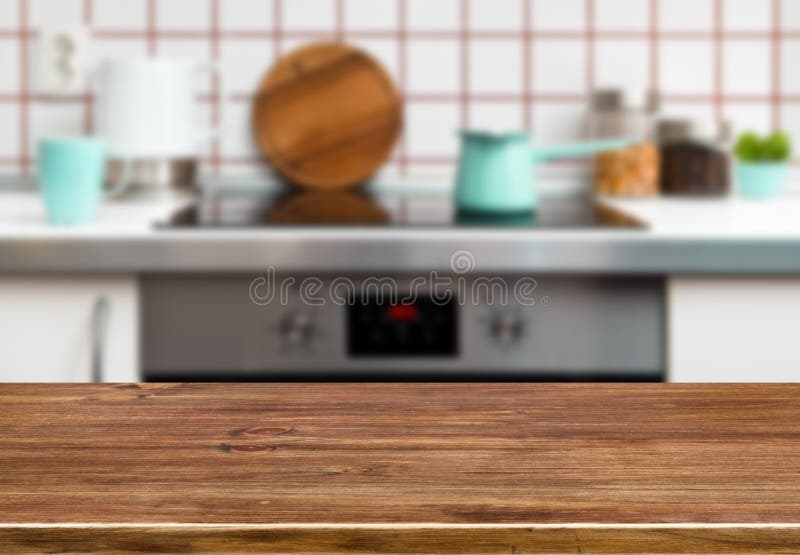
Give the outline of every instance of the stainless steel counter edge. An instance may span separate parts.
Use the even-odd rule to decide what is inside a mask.
[[[474,258],[475,273],[674,274],[800,274],[800,240],[773,238],[696,238],[664,237],[620,231],[513,232],[498,230],[415,230],[398,233],[358,230],[302,230],[261,232],[217,232],[198,234],[194,232],[167,232],[135,237],[104,237],[82,236],[0,239],[0,274],[93,273],[244,273],[257,275],[272,267],[278,272],[323,273],[359,273],[404,272],[424,275],[432,270],[449,271],[453,254],[464,249]]]

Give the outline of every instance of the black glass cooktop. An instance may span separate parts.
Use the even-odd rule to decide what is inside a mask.
[[[444,194],[370,194],[366,192],[314,192],[304,191],[288,193],[262,192],[217,189],[205,192],[196,203],[177,212],[160,227],[178,229],[202,228],[209,229],[292,227],[366,227],[463,228],[574,229],[607,228],[612,229],[634,229],[646,227],[641,222],[622,212],[589,199],[564,198],[543,200],[536,211],[505,214],[457,211],[450,197]]]

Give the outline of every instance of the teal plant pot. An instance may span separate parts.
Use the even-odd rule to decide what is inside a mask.
[[[747,163],[737,162],[735,166],[735,177],[740,194],[745,198],[760,199],[774,198],[782,194],[789,175],[789,166],[785,163]]]

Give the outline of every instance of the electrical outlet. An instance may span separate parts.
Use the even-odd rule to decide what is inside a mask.
[[[86,83],[88,70],[89,40],[89,33],[85,27],[75,26],[54,26],[41,29],[38,45],[37,62],[38,67],[37,76],[37,88],[40,93],[57,95],[84,92]]]

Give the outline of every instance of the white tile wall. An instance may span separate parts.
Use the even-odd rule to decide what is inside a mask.
[[[785,94],[794,95],[800,95],[800,71],[797,71],[797,61],[800,60],[800,40],[786,40],[783,44],[781,64],[781,92]]]
[[[757,132],[764,133],[770,130],[771,124],[771,110],[769,106],[763,103],[741,102],[727,102],[722,110],[722,115],[734,123],[734,131],[738,133],[749,130],[753,130]]]
[[[156,4],[156,20],[159,27],[167,29],[208,30],[210,22],[210,0],[159,0]]]
[[[785,129],[792,134],[793,137],[800,137],[800,104],[795,105],[790,105],[785,107],[782,111],[783,119],[782,124]]]
[[[469,25],[471,29],[495,31],[501,30],[508,31],[521,31],[523,24],[522,18],[523,8],[523,4],[522,0],[503,0],[503,5],[502,9],[498,9],[498,4],[497,0],[470,0],[468,5]]]
[[[0,159],[10,163],[14,163],[19,155],[19,142],[17,138],[17,134],[13,132],[0,132]],[[8,103],[0,104],[0,129],[5,130],[14,130],[18,125],[19,116],[18,111],[14,105]]]
[[[389,31],[397,28],[398,20],[398,5],[397,0],[350,0],[346,2],[345,11],[345,21],[348,29],[359,30],[378,30]]]
[[[406,5],[408,21],[408,28],[414,30],[451,30],[458,29],[460,25],[460,17],[459,0],[406,0]]]
[[[658,20],[660,28],[666,31],[678,31],[689,32],[693,31],[710,32],[714,26],[714,0],[670,0],[658,2]]]
[[[728,116],[741,128],[769,129],[777,123],[792,132],[800,146],[800,73],[794,68],[800,56],[800,0],[0,0],[0,141],[0,171],[30,170],[36,138],[57,132],[86,132],[91,104],[82,94],[55,100],[37,95],[20,60],[31,57],[37,29],[46,24],[85,23],[95,31],[94,48],[98,58],[155,54],[205,59],[216,56],[225,74],[220,92],[203,79],[198,117],[207,122],[217,113],[223,126],[222,139],[203,149],[210,169],[233,174],[264,171],[250,135],[249,97],[277,54],[313,40],[344,40],[368,51],[384,65],[407,98],[406,131],[385,173],[423,174],[451,171],[457,150],[456,129],[466,125],[499,129],[518,129],[530,125],[540,140],[570,140],[584,133],[585,94],[595,86],[656,86],[665,95],[664,114],[709,119]]]
[[[268,29],[273,26],[274,0],[264,0],[257,2],[253,2],[253,0],[225,0],[224,8],[221,12],[220,17],[220,24],[223,29],[239,30],[258,29]]]
[[[771,61],[772,57],[771,42],[766,39],[733,39],[724,41],[723,70],[723,92],[732,95],[759,95],[766,96],[771,93],[772,85],[772,72]]]
[[[453,103],[428,103],[410,102],[407,106],[407,130],[408,156],[422,158],[431,157],[445,157],[452,156],[457,150],[456,130],[461,126],[460,113],[458,106]]]
[[[695,95],[712,95],[714,91],[715,72],[714,55],[714,45],[711,39],[688,40],[674,39],[669,39],[662,42],[660,50],[660,82],[662,90],[667,90],[674,94]]]
[[[636,38],[638,39],[601,39],[596,42],[594,53],[595,84],[600,87],[609,87],[622,86],[632,88],[636,90],[646,90],[650,82],[650,52],[646,39]]]
[[[29,0],[29,21],[33,27],[50,24],[73,24],[82,22],[82,5],[81,0]]]
[[[460,50],[458,41],[454,39],[436,39],[432,40],[411,40],[408,46],[408,91],[412,94],[428,94],[433,93],[456,94],[460,87]]]
[[[8,23],[9,21],[13,27],[18,20],[18,13],[19,0],[0,0],[0,21]]]
[[[232,93],[238,93],[256,90],[267,68],[275,59],[273,42],[266,40],[253,41],[249,40],[229,40],[223,42],[221,46],[221,60],[223,87]]]
[[[800,2],[793,0],[784,0],[780,6],[780,25],[783,30],[796,30],[800,29]]]
[[[19,54],[19,45],[17,41],[0,40],[0,60],[3,60],[3,70],[0,74],[0,94],[9,93],[14,93],[19,90],[20,76],[19,67],[20,63]]]
[[[103,0],[93,5],[93,23],[99,29],[113,29],[144,30],[147,24],[147,4],[146,0]]]
[[[474,127],[499,132],[518,131],[522,129],[523,113],[523,106],[517,103],[482,101],[476,101],[470,105],[469,117],[470,125]]]
[[[290,0],[283,3],[283,26],[288,30],[323,30],[333,28],[336,24],[336,7],[335,3],[328,0]]]
[[[49,135],[66,135],[82,128],[83,122],[82,111],[77,111],[67,103],[57,102],[50,103],[34,103],[31,107],[29,116],[30,128],[29,142],[25,146],[30,153],[35,153],[36,143],[39,137]],[[20,144],[18,148],[24,146]]]
[[[531,23],[533,29],[543,31],[561,30],[584,31],[586,27],[587,2],[583,0],[532,0]]]
[[[522,45],[519,40],[477,39],[470,42],[469,50],[470,61],[469,70],[469,90],[475,94],[507,94],[520,96],[523,92],[522,72],[518,69],[522,67],[523,53]]]
[[[616,31],[621,30],[646,30],[649,25],[649,4],[641,0],[596,0],[595,11],[596,11],[595,26],[598,30]]]
[[[96,58],[100,59],[109,58],[134,58],[147,56],[148,49],[147,44],[144,40],[132,38],[123,39],[117,38],[96,37],[93,42],[93,47],[95,50]]]
[[[534,48],[533,63],[533,86],[535,91],[540,93],[563,94],[581,94],[587,91],[586,73],[587,61],[587,52],[585,41],[578,39],[566,39],[568,40],[537,41]]]
[[[725,0],[722,7],[724,27],[731,30],[744,30],[748,31],[759,30],[769,30],[772,26],[772,3],[767,0]]]

